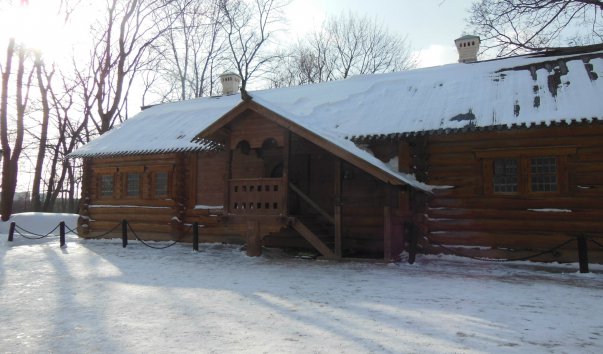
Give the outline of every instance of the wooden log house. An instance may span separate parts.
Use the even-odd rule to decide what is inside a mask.
[[[412,236],[417,238],[422,252],[448,252],[452,249],[467,255],[497,258],[517,258],[543,251],[580,235],[603,236],[603,68],[603,46],[564,48],[556,51],[483,62],[454,64],[391,74],[363,76],[327,83],[228,95],[161,105],[148,109],[72,154],[84,160],[80,231],[89,236],[102,234],[125,218],[142,237],[152,240],[179,239],[194,221],[202,224],[201,241],[245,243],[249,255],[259,255],[263,246],[313,250],[326,258],[365,257],[397,260]],[[543,261],[577,261],[575,241],[535,259]],[[603,249],[592,243],[590,261],[603,262]],[[229,74],[223,80],[236,83],[236,78]]]

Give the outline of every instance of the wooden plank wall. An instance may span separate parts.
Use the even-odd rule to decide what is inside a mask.
[[[196,200],[195,205],[220,206],[224,204],[225,193],[228,163],[228,159],[229,155],[227,151],[198,153],[196,189]],[[194,189],[194,185],[190,187]]]
[[[603,235],[603,124],[595,123],[590,125],[582,124],[467,133],[450,135],[432,135],[427,137],[428,162],[425,168],[427,183],[435,185],[449,185],[455,188],[436,191],[426,204],[425,235],[439,244],[471,246],[461,251],[475,255],[514,258],[528,255],[553,247],[580,233]],[[558,193],[547,193],[520,195],[498,195],[485,192],[482,163],[478,152],[493,149],[542,149],[542,156],[547,156],[547,151],[554,151],[560,147],[576,147],[576,153],[567,157],[567,173],[561,178],[567,189]],[[539,256],[538,260],[577,261],[576,242],[572,243],[553,255]],[[603,261],[603,251],[591,243],[591,260]],[[529,209],[550,209],[569,209],[572,212],[537,212]],[[427,249],[436,252],[441,250],[425,242]],[[471,247],[483,247],[478,250]]]
[[[344,256],[369,256],[373,258],[383,258],[384,216],[385,196],[385,184],[372,176],[344,162],[343,167],[342,198],[342,227]]]
[[[343,163],[342,170],[343,177],[342,186],[342,245],[344,257],[365,256],[379,258],[383,257],[383,232],[384,228],[385,184],[363,171],[347,163]],[[317,204],[324,210],[333,215],[334,211],[334,182],[336,157],[306,140],[294,135],[291,140],[290,179],[294,183]],[[290,210],[296,215],[311,215],[316,212],[305,203],[298,200],[294,192],[290,192],[291,204]],[[292,238],[288,244],[292,247],[300,247],[308,244]],[[386,150],[391,156],[395,156],[397,150],[387,146]],[[281,239],[278,244],[283,244]]]

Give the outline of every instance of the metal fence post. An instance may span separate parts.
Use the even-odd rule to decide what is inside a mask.
[[[578,253],[580,273],[589,273],[588,255],[588,251],[587,240],[585,236],[586,235],[580,235],[577,237],[578,249]]]
[[[60,235],[60,247],[65,247],[66,244],[65,239],[65,222],[63,221],[61,221],[59,225]]]
[[[9,230],[8,239],[9,242],[13,242],[13,238],[16,225],[15,221],[11,222]]]
[[[199,226],[198,222],[194,222],[192,228],[193,226],[193,250],[195,251],[199,251]]]
[[[128,244],[128,224],[127,220],[123,219],[122,222],[122,242],[123,248],[126,248]]]

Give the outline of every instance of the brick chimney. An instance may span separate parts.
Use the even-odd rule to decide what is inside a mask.
[[[477,55],[479,48],[480,42],[480,37],[472,35],[466,35],[454,40],[459,54],[459,63],[471,63],[477,61]]]
[[[239,87],[241,80],[240,76],[235,73],[231,72],[226,72],[220,75],[220,79],[222,86],[223,90],[222,94],[223,96],[235,94],[239,91]]]

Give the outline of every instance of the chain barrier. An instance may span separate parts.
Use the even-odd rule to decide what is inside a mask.
[[[150,248],[157,249],[165,249],[173,246],[177,243],[192,230],[192,226],[176,240],[174,241],[170,244],[163,246],[154,246],[149,244],[140,238],[136,232],[133,229],[130,223],[127,224],[127,225],[129,229],[138,241],[139,241],[144,245]]]
[[[59,229],[60,224],[59,224],[53,229],[49,232],[44,235],[35,233],[21,227],[15,224],[15,230],[18,235],[27,239],[34,240],[42,239],[50,236],[54,234],[52,233],[57,230],[58,227]],[[32,237],[24,235],[22,232],[26,233],[27,234],[36,236],[37,237]]]
[[[529,256],[510,259],[496,259],[480,257],[476,257],[462,254],[440,243],[434,241],[430,238],[428,236],[424,236],[429,242],[437,246],[442,248],[455,255],[460,257],[464,257],[480,261],[491,262],[496,262],[503,263],[501,262],[522,261],[529,260],[545,254],[552,253],[557,250],[574,241],[574,239],[568,240],[550,249]]]
[[[121,226],[121,222],[118,222],[117,225],[108,231],[100,235],[92,236],[88,236],[80,235],[77,231],[66,226],[67,231],[68,230],[79,237],[86,239],[95,239],[102,238],[109,234],[113,232],[119,227]]]
[[[602,244],[595,240],[594,239],[592,236],[589,236],[589,240],[595,244],[596,245],[602,248],[603,248],[603,244]]]

